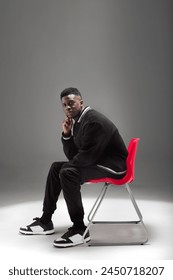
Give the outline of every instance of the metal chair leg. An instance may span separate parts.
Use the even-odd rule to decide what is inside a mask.
[[[138,206],[133,195],[130,187],[129,184],[126,183],[125,186],[128,193],[130,197],[132,203],[134,207],[139,218],[139,221],[137,222],[141,222],[143,218]]]
[[[85,236],[89,230],[90,227],[93,222],[93,220],[96,214],[98,209],[100,206],[107,191],[109,184],[107,183],[105,183],[102,188],[100,193],[95,202],[90,212],[89,211],[88,220],[89,222],[87,227],[83,235],[83,240],[85,244],[84,237],[85,239]]]
[[[94,221],[94,218],[104,198],[110,184],[109,183],[105,183],[102,188],[101,192],[99,194],[88,216],[88,220],[89,222],[87,227],[83,235],[83,240],[84,242],[84,238],[92,224],[136,224],[140,223],[142,226],[146,236],[146,238],[143,242],[139,242],[127,243],[128,245],[137,244],[141,244],[141,245],[145,244],[148,240],[148,234],[145,226],[143,222],[143,218],[138,206],[132,193],[130,186],[127,184],[125,184],[125,187],[128,193],[135,210],[139,219],[140,220],[134,221]],[[109,245],[107,244],[91,244],[94,245]],[[113,245],[125,245],[123,244],[110,244]],[[88,244],[90,246],[91,246],[89,242]]]
[[[95,202],[88,216],[88,221],[90,221],[88,222],[93,221],[94,218],[98,209],[100,206],[107,191],[109,184],[107,183],[105,183],[102,188],[100,193]]]

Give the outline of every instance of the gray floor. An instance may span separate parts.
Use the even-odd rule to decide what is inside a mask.
[[[43,258],[45,257],[50,259],[54,258],[64,260],[69,260],[73,259],[80,260],[88,260],[121,259],[149,259],[154,260],[173,259],[173,250],[172,252],[173,242],[172,234],[173,228],[172,222],[173,204],[169,202],[138,200],[139,207],[143,215],[145,224],[147,228],[149,236],[149,240],[146,245],[124,246],[105,246],[89,247],[84,245],[73,248],[63,249],[57,249],[52,246],[53,240],[60,236],[71,224],[67,212],[66,206],[62,197],[59,202],[58,209],[54,215],[53,220],[55,226],[56,232],[54,235],[48,236],[25,236],[18,234],[19,227],[31,223],[33,217],[41,215],[42,201],[31,201],[4,206],[0,208],[1,226],[1,237],[0,241],[1,245],[1,252],[5,255],[7,254],[16,258],[16,254],[21,257],[28,258],[32,255],[36,258],[39,257]],[[114,219],[135,219],[136,215],[130,201],[123,197],[119,197],[117,200],[113,199],[110,195],[102,206],[98,214],[97,218]],[[92,238],[104,238],[112,232],[114,237],[119,239],[124,238],[123,233],[127,239],[131,232],[136,235],[136,239],[141,236],[140,229],[131,228],[127,227],[126,229],[118,227],[114,229],[105,226],[100,229],[95,227],[91,228]],[[94,200],[93,198],[85,197],[84,200],[85,213],[88,213]],[[121,235],[121,229],[123,234]]]
[[[1,257],[3,262],[0,273],[3,279],[12,279],[9,273],[9,269],[41,268],[49,268],[54,269],[66,267],[71,268],[92,268],[93,270],[100,270],[102,266],[145,266],[160,266],[167,265],[166,274],[159,280],[172,279],[172,270],[173,250],[173,237],[172,239],[173,225],[172,220],[173,206],[172,202],[168,200],[162,201],[149,199],[140,199],[137,194],[137,203],[143,215],[145,224],[149,235],[149,239],[148,243],[144,245],[106,246],[94,246],[82,245],[71,248],[64,249],[60,249],[53,247],[53,241],[64,233],[71,224],[63,197],[61,196],[58,204],[58,208],[53,217],[55,229],[55,234],[48,236],[26,236],[19,234],[19,226],[25,226],[30,223],[34,217],[42,215],[42,200],[37,200],[41,193],[35,191],[35,197],[28,195],[34,192],[15,192],[15,195],[11,192],[6,191],[1,197],[0,218],[1,223],[0,240]],[[113,187],[108,194],[97,215],[96,219],[108,219],[127,220],[136,219],[136,214],[132,205],[125,193],[121,194],[121,189],[116,189],[116,193]],[[130,239],[139,240],[144,235],[139,226],[107,226],[93,226],[90,230],[92,241],[107,241],[107,236],[112,241],[119,242]],[[85,221],[87,224],[87,216],[93,204],[96,195],[100,187],[89,186],[82,188],[83,196],[83,200],[86,216]],[[96,272],[93,279],[100,280],[100,274]],[[90,187],[92,190],[92,196],[88,192]],[[107,279],[112,279],[112,275],[107,275]],[[17,279],[25,279],[25,276],[22,276]],[[76,277],[70,276],[70,279],[76,279]],[[45,279],[52,279],[50,276]],[[29,278],[26,275],[26,279],[33,279]]]

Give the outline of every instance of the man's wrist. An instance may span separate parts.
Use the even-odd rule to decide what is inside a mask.
[[[62,136],[64,140],[67,140],[71,138],[71,132],[67,133],[62,132]]]

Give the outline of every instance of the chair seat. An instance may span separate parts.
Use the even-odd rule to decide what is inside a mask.
[[[115,185],[124,185],[125,183],[129,183],[133,181],[133,179],[129,180],[128,181],[126,175],[124,178],[120,179],[115,179],[110,177],[106,177],[97,179],[93,179],[88,181],[90,183],[107,183]]]

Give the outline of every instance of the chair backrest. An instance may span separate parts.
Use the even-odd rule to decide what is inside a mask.
[[[141,138],[132,138],[128,146],[128,154],[126,162],[127,166],[127,172],[125,176],[121,179],[116,179],[108,177],[96,179],[89,180],[88,182],[93,183],[106,182],[112,184],[119,185],[123,185],[123,184],[132,182],[134,180],[135,172],[135,161],[137,149],[138,143],[140,139]]]
[[[132,138],[128,146],[128,150],[127,165],[127,173],[125,177],[126,179],[126,181],[131,182],[134,180],[135,172],[135,162],[137,149],[138,143],[140,139],[141,138]]]

